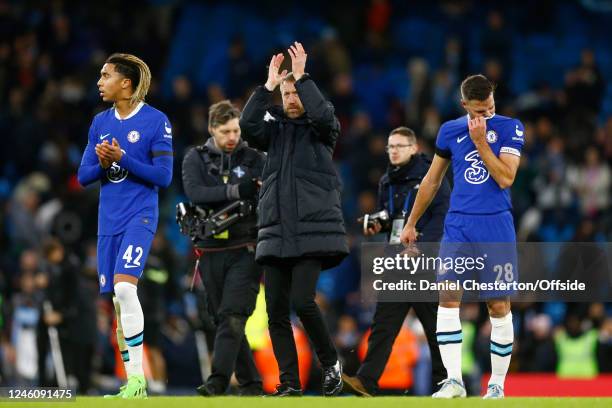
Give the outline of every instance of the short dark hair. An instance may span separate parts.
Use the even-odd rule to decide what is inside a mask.
[[[478,74],[467,77],[461,84],[461,95],[464,100],[474,100],[483,101],[487,99],[495,89],[494,84],[487,78],[483,74]]]
[[[224,100],[214,104],[210,106],[209,111],[209,127],[214,128],[218,126],[222,125],[235,118],[239,118],[240,114],[239,110],[235,107],[232,104],[229,100]]]
[[[407,138],[408,138],[411,143],[416,143],[417,140],[415,132],[411,129],[407,127],[402,126],[394,129],[390,132],[389,136],[391,136],[395,134],[398,134]]]

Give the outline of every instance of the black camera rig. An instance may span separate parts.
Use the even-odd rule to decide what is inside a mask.
[[[180,231],[191,238],[194,243],[198,241],[210,238],[225,231],[231,226],[251,215],[255,212],[255,205],[251,201],[243,200],[237,200],[218,210],[207,209],[190,203],[181,202],[176,205],[176,221],[179,226]]]

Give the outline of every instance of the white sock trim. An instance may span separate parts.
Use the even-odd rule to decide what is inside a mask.
[[[459,318],[460,314],[460,308],[448,308],[440,306],[438,306],[438,311],[437,311],[439,316],[450,318]]]
[[[129,357],[129,362],[126,362],[126,371],[128,375],[143,375],[143,369],[142,365],[143,355],[143,341],[144,319],[142,308],[137,293],[137,286],[128,282],[118,282],[114,287],[116,296],[120,305],[121,313],[120,318],[124,336],[128,347]]]

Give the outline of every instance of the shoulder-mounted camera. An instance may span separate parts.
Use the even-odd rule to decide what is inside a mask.
[[[198,241],[207,239],[223,232],[233,225],[251,215],[255,212],[255,205],[251,201],[245,200],[239,200],[233,202],[222,208],[216,211],[188,203],[181,202],[176,205],[176,221],[179,226],[180,231],[191,238],[194,243]]]

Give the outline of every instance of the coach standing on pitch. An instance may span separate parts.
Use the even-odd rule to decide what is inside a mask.
[[[263,180],[258,209],[258,237],[255,260],[264,265],[266,298],[269,328],[275,356],[280,370],[280,384],[273,395],[280,396],[301,395],[297,353],[290,320],[290,304],[294,308],[314,346],[323,370],[323,393],[327,396],[337,395],[342,390],[341,367],[338,356],[320,311],[314,300],[317,281],[321,270],[335,266],[349,253],[340,203],[340,183],[332,161],[332,154],[341,129],[332,104],[324,98],[312,79],[305,72],[306,54],[302,45],[296,41],[288,50],[292,63],[292,73],[279,72],[285,56],[278,54],[273,56],[270,63],[267,82],[256,89],[244,108],[240,122],[244,138],[253,146],[269,153],[262,176]],[[280,85],[283,107],[272,106],[272,93]]]

